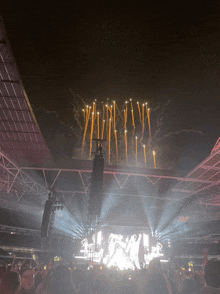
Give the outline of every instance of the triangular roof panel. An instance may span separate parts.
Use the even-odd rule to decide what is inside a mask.
[[[7,38],[4,26],[2,21],[0,18],[0,146],[1,150],[9,155],[11,159],[20,164],[30,165],[40,165],[52,157],[40,130],[25,91],[22,82],[9,42]]]

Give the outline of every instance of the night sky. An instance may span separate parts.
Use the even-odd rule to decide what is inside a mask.
[[[185,154],[188,149],[197,153],[198,163],[204,158],[208,156],[220,134],[219,98],[220,91],[220,4],[216,1],[177,1],[58,1],[18,1],[2,0],[1,5],[1,11],[8,36],[21,76],[31,104],[35,107],[41,106],[48,110],[55,110],[67,118],[71,116],[73,97],[69,89],[90,103],[95,99],[102,101],[108,98],[123,102],[131,97],[137,100],[148,102],[152,108],[153,132],[157,133],[155,144],[159,150],[166,138],[167,149],[171,150],[175,144],[175,153],[179,147],[181,154]]]

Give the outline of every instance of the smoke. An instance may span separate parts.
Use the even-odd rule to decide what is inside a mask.
[[[154,111],[154,112],[162,107],[162,110],[157,117],[156,122],[155,130],[154,131],[153,136],[153,140],[155,140],[157,136],[160,132],[164,123],[163,121],[164,117],[164,113],[166,109],[166,107],[170,104],[171,100],[168,100],[166,103],[161,106],[161,105],[151,110],[153,111]]]
[[[172,132],[167,134],[162,137],[161,137],[156,140],[161,140],[170,136],[177,135],[178,135],[185,132],[186,133],[195,133],[203,135],[205,134],[201,131],[190,129],[183,129],[181,130],[176,132]]]

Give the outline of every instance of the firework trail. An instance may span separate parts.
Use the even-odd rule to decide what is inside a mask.
[[[168,106],[170,105],[170,100],[164,104],[154,108],[149,108],[147,102],[143,101],[137,101],[131,98],[126,101],[118,103],[108,99],[104,102],[94,101],[90,105],[86,105],[86,109],[79,111],[79,109],[73,108],[76,114],[79,127],[84,125],[82,144],[81,158],[86,159],[91,159],[92,145],[92,139],[100,137],[108,141],[104,147],[105,159],[109,164],[118,165],[127,165],[151,168],[155,168],[160,166],[160,162],[156,158],[156,154],[160,154],[163,148],[159,142],[163,139],[183,133],[195,133],[203,135],[203,133],[192,128],[177,130],[170,132],[165,124],[166,120]],[[160,108],[161,110],[156,117],[156,113]],[[83,98],[81,104],[85,105]],[[78,117],[81,112],[81,118]]]
[[[158,116],[156,123],[155,129],[153,137],[153,139],[156,139],[157,136],[160,132],[163,125],[164,114],[166,107],[170,104],[170,100],[167,100],[169,101],[162,106],[162,112],[161,110],[161,112]],[[156,108],[151,110],[154,111],[155,111],[161,107],[161,106],[159,106]]]

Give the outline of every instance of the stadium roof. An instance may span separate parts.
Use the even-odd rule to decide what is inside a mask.
[[[15,161],[20,164],[33,165],[40,165],[51,157],[49,150],[39,128],[30,104],[22,83],[22,81],[12,53],[10,45],[6,35],[2,19],[0,19],[0,148],[11,157]]]

